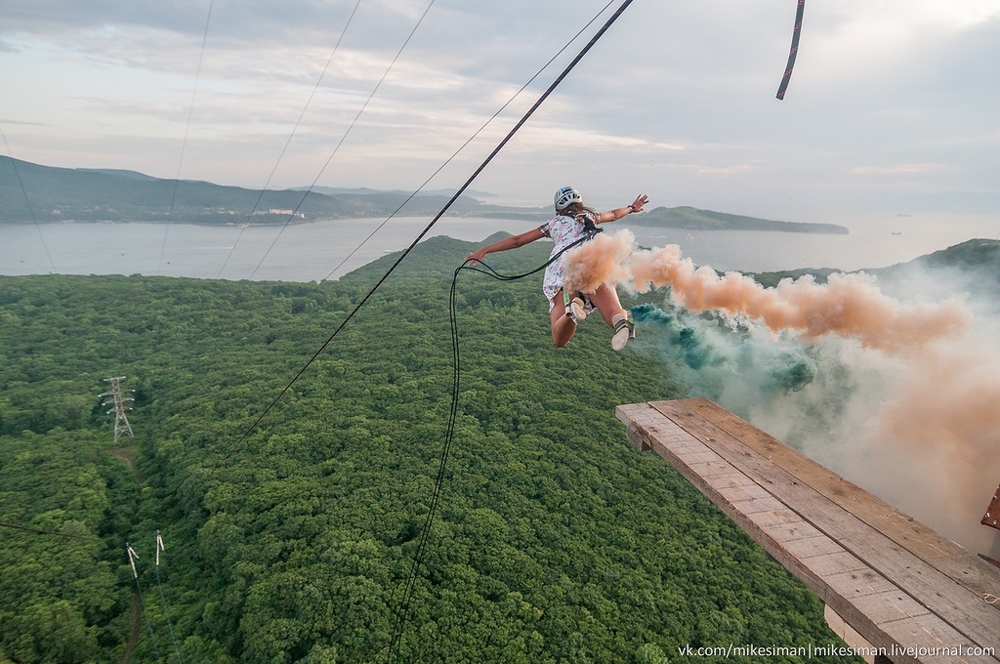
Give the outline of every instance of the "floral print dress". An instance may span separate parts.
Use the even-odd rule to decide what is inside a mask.
[[[585,236],[585,226],[583,221],[572,216],[559,215],[537,228],[544,236],[554,241],[554,247],[550,253],[550,258],[574,242]],[[550,310],[554,306],[553,299],[563,287],[565,266],[563,257],[560,258],[547,267],[545,273],[543,281],[543,291],[550,302]],[[587,310],[593,310],[588,298],[584,298],[587,305]],[[588,215],[592,222],[597,223],[592,214]]]

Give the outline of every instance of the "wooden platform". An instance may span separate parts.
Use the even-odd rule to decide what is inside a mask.
[[[665,459],[834,611],[858,634],[889,657],[876,661],[942,663],[973,662],[1000,663],[1000,602],[990,604],[1000,593],[1000,570],[715,404],[703,399],[622,405],[617,408],[618,418],[626,424],[628,438],[639,450],[652,450]]]

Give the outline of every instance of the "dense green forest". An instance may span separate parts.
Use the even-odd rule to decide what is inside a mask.
[[[0,663],[185,661],[263,664],[386,661],[393,623],[431,501],[451,399],[451,340],[447,307],[451,271],[473,245],[439,237],[424,243],[244,440],[250,426],[342,320],[391,256],[335,282],[309,284],[105,276],[0,277],[0,514],[4,523],[75,536],[71,538],[0,527]],[[656,455],[636,453],[613,414],[616,404],[685,395],[642,343],[657,330],[640,323],[639,340],[619,355],[610,350],[608,327],[588,319],[567,349],[552,348],[539,276],[507,284],[466,272],[459,279],[458,313],[462,366],[459,419],[436,519],[419,571],[398,656],[406,662],[679,662],[678,647],[745,644],[789,646],[837,642],[823,620],[821,603]],[[136,438],[112,441],[112,422],[96,394],[108,388],[103,378],[124,375],[136,401],[129,416]],[[514,270],[543,261],[542,246],[500,256],[496,267]],[[126,541],[135,549],[144,613],[126,554]],[[156,531],[166,545],[156,568]]]

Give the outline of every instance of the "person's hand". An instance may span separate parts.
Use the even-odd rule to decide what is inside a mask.
[[[633,213],[637,213],[642,211],[643,206],[648,203],[648,197],[644,194],[638,196],[635,200],[629,207]]]
[[[478,263],[482,261],[486,254],[485,247],[483,247],[469,254],[466,259],[468,261],[472,264]]]

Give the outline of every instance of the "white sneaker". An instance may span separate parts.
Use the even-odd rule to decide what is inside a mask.
[[[578,295],[570,299],[569,295],[564,292],[563,297],[566,314],[568,316],[576,322],[582,321],[588,316],[585,308],[585,303],[582,298]]]
[[[614,330],[611,342],[612,350],[619,351],[623,350],[627,343],[631,339],[635,339],[634,322],[631,318],[621,314],[615,315]]]

